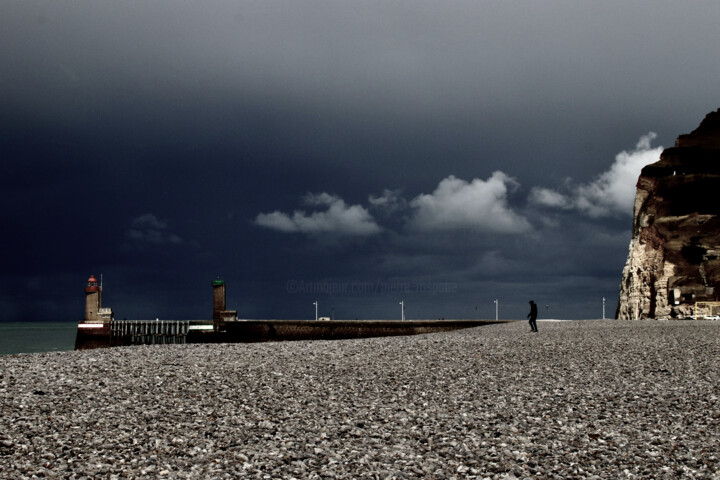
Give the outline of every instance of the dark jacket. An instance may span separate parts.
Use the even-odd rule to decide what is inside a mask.
[[[533,320],[537,318],[538,313],[537,308],[537,304],[535,303],[531,303],[531,310],[527,317]]]

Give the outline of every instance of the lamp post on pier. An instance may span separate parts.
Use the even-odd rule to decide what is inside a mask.
[[[312,303],[315,307],[315,320],[318,321],[318,301],[316,301]]]
[[[401,306],[401,321],[405,321],[405,310],[404,301],[400,301],[399,303]]]
[[[495,318],[496,322],[497,321],[499,317],[499,299],[495,299],[494,301],[496,313]]]

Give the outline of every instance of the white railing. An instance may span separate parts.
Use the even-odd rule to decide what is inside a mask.
[[[165,344],[182,344],[186,343],[187,334],[189,329],[190,321],[180,321],[140,320],[113,320],[111,323],[111,332],[112,344],[117,345],[142,345]]]

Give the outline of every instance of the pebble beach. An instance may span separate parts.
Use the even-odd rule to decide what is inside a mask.
[[[539,333],[530,333],[527,322],[513,322],[445,333],[368,339],[245,344],[144,346],[6,356],[0,365],[0,478],[119,479],[123,478],[384,479],[489,479],[720,478],[720,321],[592,321],[539,322]]]

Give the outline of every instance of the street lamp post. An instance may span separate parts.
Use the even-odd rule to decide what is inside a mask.
[[[606,312],[605,308],[606,304],[606,300],[605,297],[602,297],[603,307],[603,311],[602,309],[603,315],[602,317],[604,321],[606,317]]]
[[[404,301],[400,301],[399,303],[401,306],[401,321],[405,321],[405,312]]]
[[[318,321],[318,301],[316,301],[312,303],[315,307],[315,320]]]
[[[494,301],[495,305],[496,315],[495,317],[496,321],[498,320],[499,316],[499,299],[495,299]]]

